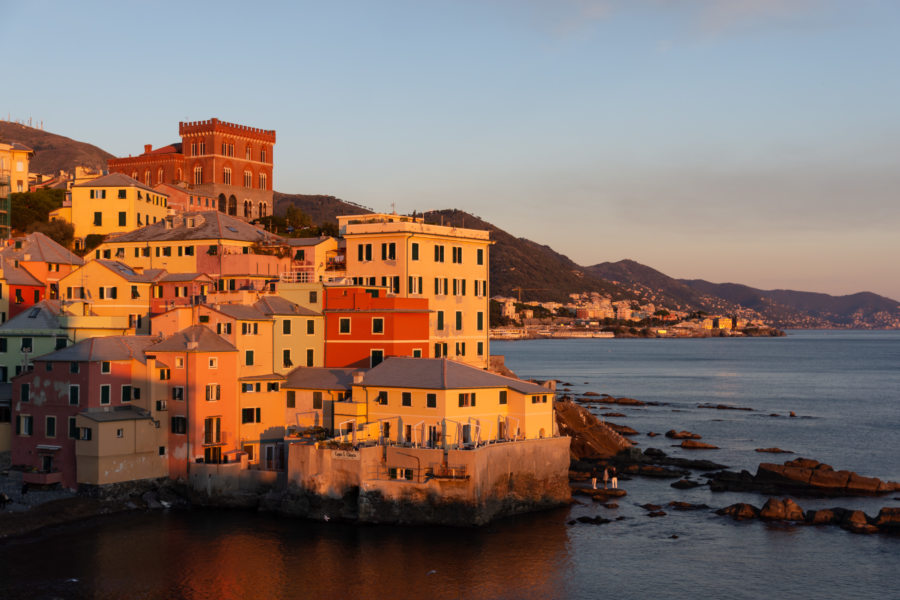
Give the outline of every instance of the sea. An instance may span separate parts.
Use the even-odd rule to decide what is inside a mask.
[[[753,493],[713,493],[705,486],[687,490],[672,489],[670,480],[622,479],[619,484],[628,493],[611,508],[587,501],[556,510],[502,519],[484,528],[404,527],[315,522],[250,512],[205,510],[135,513],[100,517],[0,543],[0,599],[27,598],[153,599],[304,598],[476,599],[709,598],[900,598],[900,536],[853,534],[835,527],[735,522],[712,511],[739,501],[762,506],[767,497]],[[589,391],[639,399],[655,405],[592,407],[601,418],[638,430],[632,438],[641,448],[656,447],[674,456],[703,458],[753,472],[758,464],[804,456],[867,475],[900,482],[900,331],[791,331],[779,338],[536,340],[492,343],[492,354],[504,354],[508,367],[524,378],[557,379],[576,396]],[[874,498],[796,499],[804,509],[839,506],[863,510],[874,516],[882,506],[900,506],[900,493]],[[672,429],[693,431],[719,450],[689,451],[675,447],[673,439],[645,435]],[[682,512],[669,509],[671,500],[709,505],[710,509]],[[578,516],[602,516],[611,522],[599,525],[570,522]],[[761,454],[756,448],[779,447],[793,454]],[[648,503],[662,506],[665,516],[649,517]],[[719,404],[753,410],[726,410],[702,406]]]

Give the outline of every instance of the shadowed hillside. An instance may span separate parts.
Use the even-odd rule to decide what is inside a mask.
[[[107,170],[107,160],[113,155],[95,146],[42,130],[15,123],[0,121],[0,140],[11,142],[18,142],[33,149],[35,153],[30,165],[30,171],[45,174],[56,174],[61,170],[72,172],[75,166],[84,166],[96,169]]]

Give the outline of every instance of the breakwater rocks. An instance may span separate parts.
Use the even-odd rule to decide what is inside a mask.
[[[556,419],[560,434],[571,437],[570,455],[572,459],[599,459],[612,457],[633,444],[606,424],[602,422],[586,408],[569,401],[555,401]]]
[[[761,509],[747,503],[738,503],[715,511],[718,515],[728,516],[738,521],[758,519],[766,521],[778,521],[804,525],[836,525],[854,533],[887,533],[900,534],[900,507],[883,507],[876,517],[870,517],[862,511],[839,508],[805,511],[791,498],[778,499],[770,498]]]
[[[861,496],[878,495],[900,490],[900,483],[881,481],[877,478],[861,476],[854,472],[844,470],[836,471],[829,465],[811,459],[800,458],[784,462],[783,466],[771,463],[760,463],[754,476],[746,470],[739,473],[724,471],[713,475],[710,479],[710,487],[712,491],[733,491],[741,492],[752,491],[770,494],[788,494],[814,496]]]

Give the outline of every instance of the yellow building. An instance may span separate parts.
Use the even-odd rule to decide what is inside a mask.
[[[62,208],[51,213],[50,218],[70,221],[75,228],[76,248],[82,248],[86,237],[90,235],[107,235],[127,232],[164,219],[169,212],[167,205],[168,197],[130,177],[120,173],[114,173],[73,185],[71,192],[71,206]]]
[[[714,327],[718,329],[733,329],[733,320],[728,317],[716,317],[714,323]]]
[[[9,194],[14,193],[29,192],[29,166],[30,160],[34,153],[32,149],[18,143],[6,143],[0,142],[0,239],[7,239],[10,235],[10,205]]]
[[[93,260],[59,280],[60,297],[72,312],[76,314],[127,318],[129,327],[134,328],[138,334],[150,334],[150,320],[151,292],[153,284],[167,272],[160,269],[148,269],[132,268],[118,261],[106,260]],[[71,305],[79,303],[83,303],[81,311]]]
[[[448,357],[485,369],[489,360],[488,322],[489,318],[489,231],[425,224],[422,218],[383,214],[338,216],[340,233],[346,240],[346,275],[356,284],[386,287],[401,297],[428,298],[431,312],[430,337],[435,357]]]
[[[351,398],[333,403],[334,434],[358,441],[376,440],[382,443],[393,443],[432,447],[471,447],[489,443],[553,437],[556,433],[553,404],[554,390],[532,383],[487,372],[453,360],[391,357],[364,374],[360,372],[354,376]]]

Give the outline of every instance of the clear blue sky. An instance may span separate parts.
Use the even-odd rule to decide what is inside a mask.
[[[177,121],[217,118],[277,130],[275,188],[282,192],[331,194],[382,211],[465,209],[515,234],[550,246],[583,265],[632,258],[673,276],[843,294],[866,290],[900,298],[900,3],[886,0],[452,0],[256,3],[53,2],[0,0],[0,34],[7,56],[0,112],[3,118],[42,120],[45,128],[126,156],[177,140]]]

